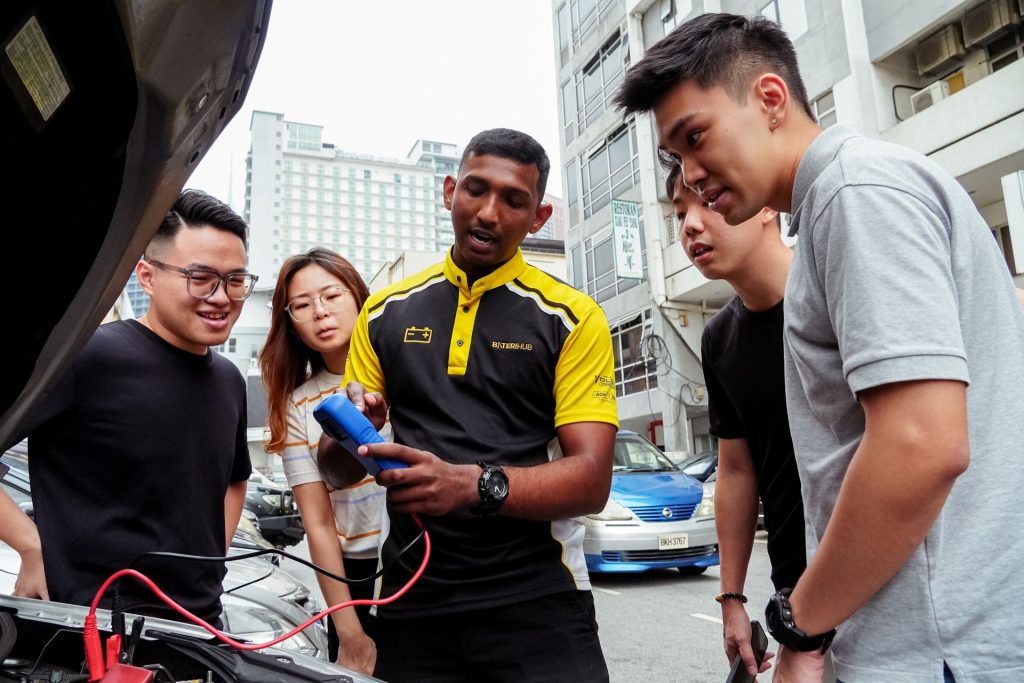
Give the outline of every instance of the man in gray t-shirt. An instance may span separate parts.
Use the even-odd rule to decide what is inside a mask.
[[[821,681],[823,653],[836,626],[833,656],[837,677],[846,683],[1020,682],[1024,675],[1024,536],[1016,530],[1024,518],[1024,316],[1007,270],[988,227],[961,186],[928,158],[896,146],[867,139],[842,125],[822,132],[813,119],[790,42],[778,26],[760,17],[710,13],[682,24],[628,71],[616,101],[628,112],[653,110],[661,148],[682,162],[684,180],[733,226],[767,206],[793,215],[792,231],[800,236],[785,296],[787,400],[808,525],[809,565],[791,592],[779,591],[770,602],[765,619],[781,645],[774,681]]]
[[[1024,522],[1021,498],[1024,433],[1024,315],[992,233],[960,185],[929,160],[904,148],[864,138],[846,126],[834,126],[814,139],[796,170],[791,233],[801,237],[788,284],[785,306],[787,399],[809,521],[808,552],[828,542],[870,550],[893,543],[893,557],[870,555],[863,563],[892,562],[911,547],[911,554],[885,584],[842,625],[832,654],[842,681],[931,681],[938,662],[946,661],[958,680],[1021,681],[1024,544],[1005,533]],[[924,510],[938,513],[922,538],[901,535],[900,515]],[[942,465],[918,467],[912,460],[945,459]],[[825,531],[831,519],[842,525],[843,536]],[[854,581],[840,570],[830,581]],[[891,674],[894,661],[900,661],[901,677]],[[1016,662],[1002,673],[993,668]],[[908,480],[903,470],[919,473]]]

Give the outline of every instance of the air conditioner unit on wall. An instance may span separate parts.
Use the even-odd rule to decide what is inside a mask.
[[[958,24],[949,24],[919,43],[916,48],[915,54],[917,68],[919,75],[936,74],[948,69],[964,56],[965,50]]]
[[[933,83],[921,90],[911,96],[911,106],[914,114],[917,114],[949,96],[949,85],[944,79]]]
[[[983,45],[998,37],[1008,30],[1013,28],[1019,19],[1019,13],[1012,0],[990,0],[983,4],[966,12],[962,19],[964,43],[968,46],[974,46]]]

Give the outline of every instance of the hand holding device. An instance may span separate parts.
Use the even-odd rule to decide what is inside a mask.
[[[314,410],[314,417],[321,425],[326,433],[333,438],[350,454],[363,464],[369,474],[376,476],[381,470],[409,467],[405,463],[385,458],[377,458],[359,455],[357,448],[361,445],[385,442],[369,421],[343,394],[338,393],[330,396],[322,401]]]
[[[755,659],[759,667],[764,660],[768,645],[767,635],[757,620],[753,620],[751,624],[751,645]],[[733,660],[732,665],[725,683],[751,683],[755,681],[756,675],[751,675],[744,664],[741,655],[737,654]]]

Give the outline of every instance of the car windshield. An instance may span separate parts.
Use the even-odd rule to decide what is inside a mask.
[[[616,438],[613,466],[613,472],[639,472],[662,471],[676,471],[677,469],[665,455],[649,442],[638,436],[625,436],[621,435]]]
[[[683,463],[680,466],[683,471],[691,475],[700,473],[708,469],[713,459],[713,456],[706,456],[695,458]]]

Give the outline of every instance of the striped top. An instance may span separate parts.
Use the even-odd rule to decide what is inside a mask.
[[[289,485],[293,488],[299,485],[323,480],[317,464],[316,451],[323,430],[312,414],[321,400],[337,392],[340,388],[343,378],[324,369],[309,379],[292,393],[288,419],[288,439],[282,452],[283,468]],[[328,488],[335,515],[339,539],[343,555],[353,559],[373,559],[377,557],[385,493],[385,489],[377,485],[368,474],[362,481],[350,486],[335,490]]]

